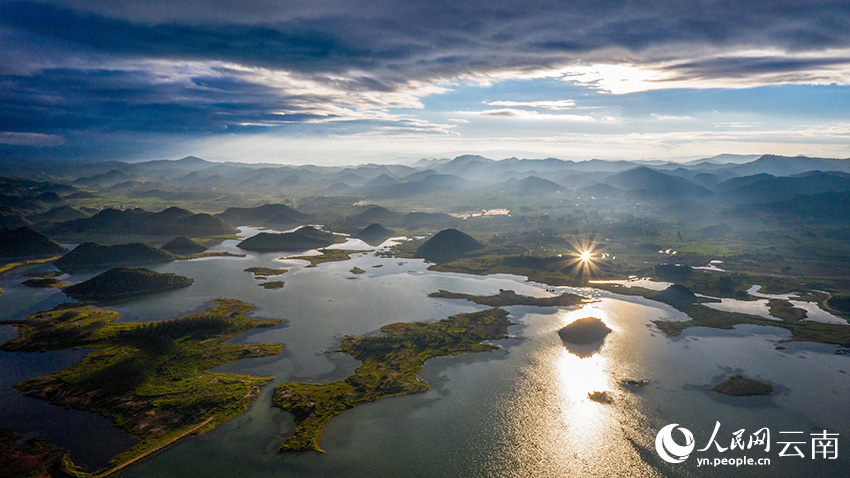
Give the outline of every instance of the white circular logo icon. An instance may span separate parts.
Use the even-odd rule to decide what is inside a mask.
[[[680,463],[686,460],[695,447],[695,443],[692,433],[687,429],[680,427],[677,429],[681,432],[685,439],[684,445],[680,445],[674,440],[672,435],[673,431],[679,424],[671,424],[664,427],[658,432],[655,443],[657,452],[661,458],[670,463]]]

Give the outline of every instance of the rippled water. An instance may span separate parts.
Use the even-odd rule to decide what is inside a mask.
[[[127,477],[330,476],[695,476],[779,474],[829,476],[850,466],[846,448],[838,461],[780,459],[771,451],[776,466],[735,470],[699,470],[693,460],[672,466],[659,459],[654,450],[655,433],[666,424],[677,423],[691,430],[701,448],[719,420],[726,437],[739,428],[806,431],[826,429],[841,433],[844,447],[850,447],[850,380],[846,375],[850,358],[833,354],[835,347],[800,343],[779,344],[789,333],[774,327],[741,326],[730,332],[696,327],[673,339],[656,329],[651,320],[687,320],[682,313],[657,302],[588,289],[567,289],[599,300],[573,309],[510,307],[512,338],[502,340],[498,351],[430,360],[420,376],[433,386],[428,393],[384,400],[349,410],[326,424],[321,443],[327,454],[278,454],[277,449],[293,429],[291,416],[269,405],[273,385],[266,387],[247,412],[204,435],[191,437],[122,473]],[[155,269],[195,277],[192,287],[115,304],[125,321],[175,317],[207,307],[213,297],[235,297],[257,305],[253,317],[287,318],[288,324],[245,334],[234,341],[283,343],[284,352],[277,356],[242,361],[217,370],[276,377],[274,383],[294,380],[326,382],[345,378],[358,364],[348,355],[323,353],[335,347],[343,335],[373,334],[381,325],[399,321],[437,321],[451,314],[484,309],[464,301],[427,298],[427,293],[440,289],[485,295],[509,288],[528,295],[547,296],[546,288],[509,274],[483,277],[430,272],[422,261],[376,257],[372,252],[353,256],[352,260],[307,268],[303,261],[279,260],[280,254],[250,254],[244,258],[215,258],[166,264]],[[556,331],[577,318],[596,316],[612,329],[598,353],[583,359],[567,351]],[[733,372],[774,384],[775,392],[769,397],[727,397],[707,390]],[[287,282],[283,289],[266,290],[244,269],[251,266],[286,267],[291,271],[275,279]],[[587,393],[606,390],[613,401],[609,405],[590,401]],[[95,422],[82,429],[94,437],[110,426]],[[48,304],[64,300],[51,291],[41,298]],[[643,388],[623,384],[628,379],[650,381]],[[227,241],[218,250],[234,250],[235,241]],[[367,272],[358,276],[348,272],[356,265]],[[78,461],[85,452],[71,450]],[[62,429],[59,418],[51,426]],[[13,274],[2,279],[14,283]]]

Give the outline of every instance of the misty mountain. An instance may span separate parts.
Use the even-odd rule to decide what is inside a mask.
[[[762,203],[773,202],[787,199],[799,194],[810,195],[835,191],[850,191],[850,175],[838,172],[826,172],[815,171],[792,176],[776,177],[764,174],[757,175],[760,179],[740,187],[725,191],[724,199],[730,202],[738,204],[745,203]]]
[[[735,209],[732,214],[741,217],[748,217],[755,213],[765,218],[781,221],[802,222],[820,222],[829,223],[833,222],[844,223],[847,219],[847,211],[850,211],[850,191],[842,191],[840,192],[829,192],[812,195],[796,195],[789,199],[770,203],[741,206]]]
[[[566,189],[564,187],[552,181],[535,176],[530,176],[520,180],[508,180],[496,186],[498,191],[505,193],[523,196],[548,196],[560,193]]]
[[[156,213],[139,208],[131,210],[106,209],[90,217],[57,223],[48,229],[49,233],[60,234],[105,233],[123,235],[180,235],[195,237],[228,234],[235,232],[235,228],[225,223],[220,219],[207,214],[197,214],[174,206]]]
[[[258,207],[248,208],[233,207],[227,209],[223,212],[214,216],[234,226],[242,226],[247,225],[256,226],[261,225],[278,226],[292,226],[300,224],[305,224],[312,221],[312,217],[286,205],[282,204],[266,204]]]
[[[660,172],[644,166],[639,167],[615,174],[606,179],[605,183],[626,191],[639,192],[642,196],[655,197],[709,197],[714,193],[690,180]]]
[[[803,156],[789,157],[771,155],[764,155],[754,161],[730,168],[729,170],[741,176],[747,176],[761,173],[765,173],[777,176],[789,176],[811,171],[840,171],[850,173],[850,160],[842,159],[812,158]]]

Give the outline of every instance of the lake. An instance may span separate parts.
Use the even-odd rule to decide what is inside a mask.
[[[422,260],[377,257],[374,252],[355,253],[350,261],[327,263],[309,269],[305,261],[281,259],[282,253],[249,253],[243,258],[211,258],[157,265],[154,269],[193,277],[196,283],[187,288],[123,301],[108,308],[120,311],[124,321],[142,321],[178,317],[210,306],[214,297],[234,297],[256,305],[252,318],[287,318],[285,325],[241,335],[234,342],[284,344],[281,355],[237,362],[215,370],[276,377],[245,413],[204,435],[191,437],[121,473],[125,477],[476,476],[690,476],[827,475],[847,471],[850,428],[849,357],[834,354],[836,347],[819,344],[778,342],[789,337],[784,329],[744,325],[730,331],[690,327],[680,337],[668,338],[653,325],[651,320],[687,320],[682,313],[658,302],[591,289],[559,288],[597,300],[574,308],[510,307],[511,335],[493,352],[439,358],[429,361],[419,376],[433,387],[428,393],[382,400],[347,411],[326,423],[320,445],[327,453],[280,454],[277,450],[294,428],[290,415],[270,405],[273,385],[288,381],[329,382],[347,377],[358,363],[346,354],[330,353],[344,335],[367,335],[392,322],[436,321],[453,314],[485,309],[465,301],[426,297],[437,290],[489,295],[508,288],[527,295],[547,296],[546,287],[513,275],[474,276],[430,271]],[[824,429],[840,434],[839,460],[780,457],[774,446],[768,453],[748,449],[747,456],[772,458],[772,466],[697,468],[695,457],[741,457],[740,450],[713,454],[695,451],[686,463],[666,464],[655,452],[656,432],[672,422],[692,431],[698,448],[705,446],[717,421],[722,424],[718,439],[728,446],[734,431],[770,428],[775,443],[780,431],[802,431],[807,435]],[[56,410],[48,417],[13,421],[6,397],[19,393],[9,387],[19,379],[58,370],[77,361],[85,351],[64,351],[47,354],[0,354],[3,367],[18,367],[21,372],[3,381],[1,420],[19,431],[48,431],[43,438],[70,449],[74,459],[91,469],[109,458],[90,451],[92,442],[131,446],[132,439],[96,414],[65,410],[22,397],[18,399]],[[23,289],[15,285],[31,267],[0,276],[2,319],[17,318],[68,300],[59,291]],[[574,320],[590,316],[600,318],[612,329],[598,353],[584,359],[568,352],[556,331]],[[775,393],[768,397],[730,397],[707,390],[734,373],[773,384]],[[246,267],[288,268],[290,272],[270,279],[286,281],[282,289],[263,289]],[[611,404],[592,402],[587,393],[607,390]],[[212,250],[239,252],[234,241],[226,241]],[[357,239],[333,247],[371,249]],[[100,271],[71,275],[69,282],[81,281]],[[649,380],[643,387],[623,384],[627,380]],[[76,413],[91,417],[81,424],[70,419]],[[254,235],[258,229],[242,227],[242,236]],[[90,438],[83,446],[74,443],[83,435]],[[356,266],[366,271],[356,276],[349,271]],[[73,426],[78,437],[62,435]]]

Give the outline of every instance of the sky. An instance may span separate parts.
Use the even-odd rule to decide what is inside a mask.
[[[419,1],[139,0],[0,1],[0,159],[133,160],[197,156],[212,160],[324,164],[401,161],[473,153],[494,157],[589,159],[699,158],[724,153],[850,157],[850,3],[846,1],[607,1],[552,1],[450,0]]]

